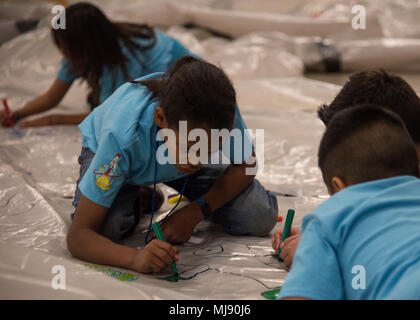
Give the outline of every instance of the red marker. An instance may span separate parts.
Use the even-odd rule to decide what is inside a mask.
[[[8,118],[9,124],[12,128],[14,126],[14,122],[11,115],[7,102],[6,98],[3,99],[3,104],[6,116]]]

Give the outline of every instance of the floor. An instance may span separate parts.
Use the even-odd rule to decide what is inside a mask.
[[[236,237],[225,234],[218,226],[203,222],[198,227],[189,243],[180,247],[179,271],[184,280],[169,282],[170,271],[152,275],[144,275],[128,270],[90,264],[72,257],[67,250],[65,240],[73,208],[71,204],[78,172],[77,158],[80,151],[81,138],[77,127],[55,126],[22,130],[0,129],[0,289],[0,298],[7,299],[23,298],[29,299],[264,299],[263,293],[277,288],[283,284],[288,271],[272,254],[270,235],[261,238],[251,237]],[[188,0],[171,7],[166,6],[167,1],[150,2],[131,0],[122,8],[112,0],[98,2],[109,15],[130,20],[140,16],[150,19],[202,57],[224,68],[233,81],[238,97],[238,103],[248,127],[253,130],[264,129],[264,156],[262,168],[257,177],[266,188],[277,194],[280,215],[284,218],[289,207],[296,210],[294,226],[299,227],[303,217],[328,198],[316,161],[318,144],[324,128],[314,114],[318,105],[331,101],[347,78],[350,70],[340,73],[302,73],[312,58],[319,62],[319,56],[309,56],[310,50],[302,50],[298,43],[307,43],[309,49],[316,41],[310,37],[279,33],[279,29],[288,31],[286,22],[308,24],[313,20],[304,20],[334,10],[341,15],[343,9],[332,1],[311,1],[281,2],[272,0],[260,1],[199,1],[203,7],[198,8]],[[55,76],[61,58],[50,40],[48,26],[39,27],[0,46],[0,95],[6,96],[12,109],[17,108],[47,88]],[[232,41],[216,37],[205,28],[187,29],[170,23],[182,22],[186,16],[203,26],[219,27],[219,31],[234,32],[220,21],[220,17],[230,17],[235,23],[237,33],[248,31],[250,18],[258,25],[269,22],[277,29],[246,34]],[[72,113],[88,109],[85,102],[86,86],[75,84],[55,112]],[[51,286],[53,268],[58,265],[66,269],[66,290],[54,290]],[[136,231],[135,235],[126,241],[127,246],[142,247],[149,217],[144,217]],[[394,68],[420,93],[420,72],[399,71],[395,63]],[[155,218],[160,219],[172,206],[166,202]],[[328,20],[333,26],[343,26],[341,21]],[[292,27],[290,32],[308,32]],[[174,191],[163,187],[166,196]],[[283,227],[283,223],[277,223],[275,230]],[[325,34],[332,28],[326,25]]]

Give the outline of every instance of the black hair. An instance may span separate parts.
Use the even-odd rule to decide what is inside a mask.
[[[66,19],[66,29],[51,29],[53,39],[58,48],[62,50],[71,65],[70,72],[77,74],[86,80],[91,89],[91,93],[92,103],[99,105],[100,81],[104,67],[114,70],[119,67],[128,81],[129,80],[126,62],[126,58],[123,53],[120,44],[124,44],[132,55],[136,58],[135,51],[149,48],[154,46],[156,41],[154,30],[150,27],[146,25],[127,23],[115,23],[109,20],[101,10],[92,4],[81,2],[70,5],[65,9]],[[134,38],[138,38],[149,39],[146,45],[141,45],[136,42]],[[141,65],[143,61],[138,61]]]
[[[179,121],[184,120],[188,121],[188,126],[198,127],[202,125],[207,125],[211,129],[232,129],[236,107],[236,94],[231,82],[223,70],[211,64],[193,57],[187,56],[179,59],[165,76],[161,79],[157,79],[142,81],[132,81],[132,83],[139,83],[148,87],[160,101],[160,106],[163,110],[167,118],[168,124],[171,128],[177,128]]]
[[[404,122],[411,137],[416,144],[420,143],[420,99],[410,85],[402,78],[398,76],[390,74],[382,70],[370,70],[356,73],[350,76],[348,80],[332,102],[328,105],[323,105],[318,108],[318,117],[327,125],[332,117],[338,112],[352,106],[366,103],[373,104],[389,109],[396,113]]]
[[[341,179],[348,185],[403,175],[419,176],[418,162],[414,143],[408,133],[404,124],[398,115],[391,111],[379,106],[366,104],[354,106],[339,112],[329,121],[325,132],[320,143],[318,154],[318,164],[323,176],[324,181],[329,190],[333,190],[330,180],[335,176]]]

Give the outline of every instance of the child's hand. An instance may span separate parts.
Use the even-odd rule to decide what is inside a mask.
[[[178,257],[179,249],[166,242],[154,239],[141,250],[137,250],[131,269],[143,273],[151,273],[158,272],[168,267],[174,260],[178,261]]]
[[[36,119],[23,121],[19,123],[19,128],[38,127],[54,125],[55,124],[55,120],[53,115],[48,115],[46,116],[40,117]]]
[[[200,205],[196,202],[194,202],[177,211],[167,218],[161,225],[162,231],[164,232],[165,238],[168,242],[175,243],[184,243],[188,241],[192,234],[196,225],[201,221],[203,217],[201,212]]]
[[[5,110],[0,110],[0,125],[4,127],[10,127],[10,119],[9,119],[4,111]],[[14,112],[12,112],[11,111],[10,116],[15,123],[17,117],[16,116]]]
[[[280,257],[283,260],[286,267],[291,267],[291,266],[293,262],[294,255],[296,251],[298,244],[300,240],[300,233],[299,233],[285,239],[280,245],[281,252]]]
[[[8,126],[9,124],[7,120],[7,118],[5,112],[2,110],[0,110],[0,122],[1,126]]]
[[[273,249],[277,252],[280,245],[281,237],[282,239],[283,231],[281,230],[279,230],[275,232],[272,239],[272,245]],[[300,230],[296,228],[291,228],[289,236],[289,238],[295,235],[300,235]]]

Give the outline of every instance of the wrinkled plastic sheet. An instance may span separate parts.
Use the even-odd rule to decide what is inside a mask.
[[[183,277],[193,277],[189,280],[172,283],[157,278],[167,275],[143,275],[124,270],[138,278],[133,281],[122,281],[112,278],[112,271],[102,274],[85,266],[85,262],[72,258],[66,249],[65,236],[70,223],[69,215],[73,210],[71,203],[78,174],[77,157],[80,151],[80,135],[76,127],[55,126],[55,127],[21,130],[22,137],[9,130],[0,130],[0,240],[1,260],[0,287],[10,289],[0,291],[1,298],[119,298],[148,299],[258,299],[261,293],[282,284],[287,273],[282,263],[272,256],[270,236],[262,238],[229,236],[221,231],[220,227],[202,222],[193,235],[193,242],[180,246],[181,254],[178,269]],[[294,197],[278,197],[280,213],[284,218],[288,207],[296,210],[294,226],[299,227],[303,216],[308,213],[327,197],[316,163],[316,148],[323,126],[315,118],[313,106],[331,98],[337,87],[299,78],[265,80],[245,80],[235,83],[241,108],[248,127],[254,129],[265,128],[265,155],[263,171],[258,174],[258,178],[266,187],[275,192],[294,195]],[[69,290],[51,290],[52,268],[56,264],[65,266]],[[148,220],[145,216],[132,238],[128,239],[126,244],[132,246],[142,246]],[[166,202],[160,213],[164,214],[172,205]],[[174,192],[168,188],[162,187],[166,195]],[[113,290],[103,290],[104,286]]]
[[[339,71],[348,72],[371,68],[383,68],[396,71],[418,71],[420,67],[420,58],[418,54],[420,29],[417,22],[420,17],[420,5],[417,1],[405,0],[378,0],[360,1],[356,4],[366,7],[366,29],[353,30],[352,21],[356,14],[351,11],[355,3],[345,0],[331,0],[317,1],[301,0],[288,3],[268,0],[258,2],[239,0],[213,1],[209,0],[185,0],[181,1],[159,0],[152,1],[140,0],[126,0],[123,7],[118,0],[93,1],[100,6],[112,19],[147,23],[167,28],[188,24],[199,27],[208,32],[214,32],[236,39],[232,44],[221,38],[210,37],[207,41],[198,41],[189,31],[181,33],[179,27],[173,34],[195,52],[213,63],[222,64],[230,76],[248,77],[252,76],[267,77],[300,75],[304,70],[321,72]],[[8,27],[19,19],[40,19],[38,30],[49,25],[51,4],[21,0],[0,5],[0,42],[3,35],[10,38],[18,33],[12,25],[11,35],[6,35]],[[67,3],[77,2],[71,0]]]
[[[145,275],[117,268],[93,266],[72,257],[67,250],[65,239],[73,209],[71,204],[79,171],[77,160],[81,146],[80,132],[74,126],[54,126],[46,128],[34,128],[17,131],[0,128],[0,298],[85,299],[263,299],[260,293],[282,285],[287,274],[285,266],[272,256],[270,236],[260,238],[231,236],[223,233],[219,226],[203,222],[199,224],[190,242],[180,247],[179,271],[184,278],[190,278],[175,283],[160,279],[170,273]],[[266,188],[278,194],[279,213],[284,218],[288,208],[296,209],[294,226],[299,227],[304,216],[328,197],[316,162],[316,150],[324,127],[314,114],[317,106],[332,99],[338,90],[336,86],[299,77],[303,66],[291,56],[289,64],[276,65],[288,51],[278,53],[275,45],[270,48],[258,41],[252,44],[245,38],[229,43],[214,37],[199,40],[189,31],[175,27],[167,31],[185,42],[202,49],[203,56],[221,64],[233,79],[238,97],[238,103],[249,129],[264,129],[264,168],[257,176]],[[30,99],[44,91],[55,77],[60,58],[49,37],[47,29],[40,28],[9,41],[0,48],[0,93],[7,97],[11,109],[18,108]],[[86,110],[86,86],[75,84],[54,112],[73,113]],[[51,286],[54,265],[63,265],[66,271],[66,290],[54,290]],[[147,215],[140,223],[134,235],[124,243],[130,246],[141,248],[148,223]],[[158,219],[170,209],[171,205],[166,202],[157,215]],[[168,188],[161,187],[166,195],[174,192]],[[284,227],[279,223],[275,229]]]

